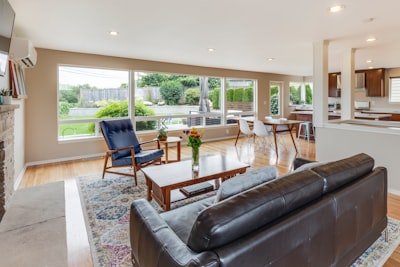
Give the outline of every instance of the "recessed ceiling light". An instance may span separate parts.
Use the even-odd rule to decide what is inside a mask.
[[[374,62],[370,59],[366,60],[366,63],[370,63]]]
[[[373,66],[369,66],[368,69],[373,69]]]
[[[271,61],[275,60],[275,58],[267,58],[267,61]]]
[[[208,48],[209,53],[210,52],[214,52],[216,50],[213,48]]]
[[[110,31],[109,34],[113,36],[117,36],[119,33],[120,32],[114,31]]]
[[[367,42],[371,42],[376,41],[376,38],[374,37],[370,37],[366,39]]]
[[[329,12],[334,13],[336,13],[343,10],[345,7],[344,5],[336,5],[334,6],[333,6],[329,8]]]

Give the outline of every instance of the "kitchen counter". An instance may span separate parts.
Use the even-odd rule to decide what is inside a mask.
[[[355,118],[358,119],[378,120],[382,120],[389,119],[392,115],[393,114],[385,113],[378,113],[368,112],[362,111],[364,112],[355,112]],[[294,111],[290,113],[296,115],[296,119],[303,120],[305,120],[305,115],[311,119],[308,120],[312,120],[313,111]],[[341,112],[340,110],[337,110],[333,111],[329,111],[327,115],[331,118],[335,118],[337,119],[341,117]]]

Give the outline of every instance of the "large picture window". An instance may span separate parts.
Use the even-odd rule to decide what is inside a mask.
[[[58,66],[58,116],[59,140],[65,140],[90,137],[99,135],[98,122],[104,118],[119,117],[128,117],[129,105],[129,71],[69,66]]]
[[[249,115],[254,116],[254,103],[255,81],[251,80],[230,78],[226,79],[213,77],[177,75],[172,74],[135,72],[135,102],[136,110],[140,107],[141,112],[135,112],[136,127],[138,131],[151,130],[159,129],[163,127],[169,129],[184,129],[190,127],[210,127],[233,123],[237,122],[232,118]],[[226,91],[226,98],[223,96]]]
[[[98,122],[106,118],[132,118],[137,132],[149,132],[164,128],[168,130],[179,130],[194,127],[214,127],[228,124],[236,123],[235,117],[248,116],[255,116],[255,97],[256,81],[252,80],[231,78],[227,79],[218,77],[186,75],[163,73],[140,72],[71,66],[58,66],[58,116],[59,140],[66,140],[86,138],[100,135]],[[130,75],[134,75],[134,79],[130,79]],[[129,83],[133,80],[134,84]]]

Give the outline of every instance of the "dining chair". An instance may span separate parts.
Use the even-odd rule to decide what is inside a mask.
[[[254,122],[254,126],[253,130],[256,137],[261,138],[263,146],[265,147],[273,145],[270,139],[273,134],[272,130],[272,126],[268,125],[266,127],[263,122],[259,120],[255,120]]]
[[[100,122],[100,127],[105,141],[108,147],[108,150],[105,155],[102,178],[104,178],[106,172],[116,174],[131,176],[135,177],[135,183],[137,186],[137,171],[146,166],[156,163],[161,164],[161,158],[164,154],[163,149],[160,149],[160,142],[156,139],[140,143],[139,142],[130,119],[120,119],[118,120],[105,120]],[[126,167],[128,166],[133,168],[133,174],[114,170],[114,168]],[[154,143],[155,148],[146,150],[142,149],[141,145]],[[111,165],[108,165],[108,162],[111,157]]]
[[[254,135],[254,131],[251,129],[250,128],[248,122],[244,119],[239,119],[239,128],[241,132],[245,135],[246,135],[248,143],[250,144],[250,140]]]

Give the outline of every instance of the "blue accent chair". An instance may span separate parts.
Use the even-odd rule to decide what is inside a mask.
[[[163,149],[160,149],[160,145],[158,140],[153,140],[140,143],[139,142],[135,133],[132,123],[130,119],[120,119],[118,120],[109,120],[101,121],[100,124],[101,130],[109,150],[106,152],[103,170],[102,178],[104,178],[106,172],[111,173],[132,176],[135,178],[135,183],[137,186],[137,173],[141,168],[151,164],[157,163],[161,164],[161,158],[164,154]],[[133,167],[134,174],[119,172],[111,168],[123,167],[127,166]],[[152,143],[156,145],[156,149],[146,150],[142,149],[140,145]],[[111,157],[111,166],[107,163]]]

